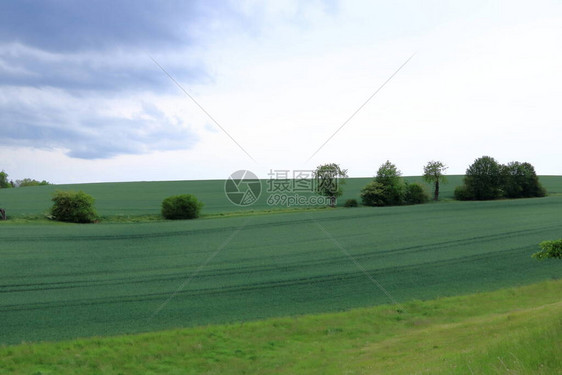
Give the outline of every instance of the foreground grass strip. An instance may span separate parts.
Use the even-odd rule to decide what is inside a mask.
[[[43,374],[123,374],[127,373],[168,374],[381,374],[562,374],[562,365],[559,350],[562,346],[562,280],[491,292],[425,301],[405,302],[406,312],[398,312],[393,306],[380,306],[353,310],[346,312],[267,320],[256,322],[182,329],[126,336],[84,339],[64,342],[28,344],[0,347],[0,373]]]

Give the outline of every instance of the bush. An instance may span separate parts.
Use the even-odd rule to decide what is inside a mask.
[[[544,241],[539,244],[542,250],[532,255],[532,257],[541,260],[549,258],[555,258],[562,259],[562,239],[551,241]]]
[[[429,199],[428,195],[420,184],[416,183],[406,184],[404,199],[406,204],[419,204],[426,203]]]
[[[358,203],[356,199],[347,199],[344,205],[346,207],[357,207],[358,205]]]
[[[162,203],[162,216],[167,219],[173,220],[186,219],[193,219],[198,217],[203,204],[194,196],[190,194],[184,194],[182,195],[172,196],[165,199]]]
[[[468,200],[472,200],[473,198],[473,194],[471,193],[466,185],[460,185],[462,186],[457,186],[454,191],[454,199],[464,201]]]
[[[75,192],[73,191],[56,191],[52,199],[54,203],[50,211],[52,217],[58,221],[78,223],[93,223],[97,218],[97,214],[94,208],[94,198],[82,191]]]
[[[386,199],[384,185],[376,181],[372,181],[363,188],[361,192],[362,203],[367,206],[386,206]]]

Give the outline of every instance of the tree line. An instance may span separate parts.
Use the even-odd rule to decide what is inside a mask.
[[[3,169],[0,173],[0,188],[5,188],[24,187],[35,186],[50,185],[50,183],[44,180],[42,181],[38,181],[34,179],[29,178],[25,178],[21,180],[16,180],[15,182],[12,180],[8,180],[8,175]]]
[[[540,183],[533,166],[527,162],[511,162],[505,165],[499,164],[494,158],[487,156],[479,157],[467,168],[462,186],[455,187],[454,196],[456,200],[487,200],[505,198],[513,199],[518,198],[541,197],[546,196],[546,191]],[[361,189],[360,196],[364,206],[390,206],[425,203],[431,198],[420,183],[409,183],[404,180],[400,171],[394,164],[387,160],[379,168],[374,179]],[[316,192],[321,195],[330,197],[333,207],[337,198],[343,194],[342,186],[347,176],[347,170],[343,169],[336,163],[331,163],[318,166],[315,172],[315,177],[319,182]],[[432,185],[432,195],[434,201],[439,201],[440,185],[447,182],[445,172],[448,168],[442,161],[430,161],[424,167],[423,180]],[[353,207],[358,204],[347,201],[345,207]]]

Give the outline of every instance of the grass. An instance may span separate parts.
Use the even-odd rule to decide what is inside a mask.
[[[538,262],[530,257],[542,240],[560,238],[562,196],[546,198],[487,202],[460,202],[398,207],[309,210],[271,215],[236,215],[191,221],[169,222],[31,225],[3,223],[0,232],[0,313],[3,323],[0,329],[0,343],[15,344],[25,341],[60,340],[83,337],[154,331],[170,328],[255,320],[264,318],[336,311],[388,303],[390,299],[363,271],[380,283],[395,300],[404,301],[490,290],[562,277],[562,269],[556,261]]]
[[[559,350],[562,344],[562,280],[490,292],[431,300],[404,302],[399,313],[396,304],[350,310],[345,312],[272,319],[247,323],[209,326],[113,337],[99,337],[53,343],[39,343],[0,347],[0,372],[19,374],[125,374],[132,373],[157,374],[431,374],[562,374],[562,361]]]

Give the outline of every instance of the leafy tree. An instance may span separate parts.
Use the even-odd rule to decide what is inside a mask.
[[[487,156],[483,156],[483,157],[476,159],[472,165],[466,170],[464,181],[467,189],[468,195],[471,199],[480,200],[490,200],[499,198],[502,194],[501,187],[501,170],[500,166],[494,158]]]
[[[430,161],[424,167],[424,171],[423,178],[426,182],[434,185],[434,200],[437,201],[439,197],[439,193],[440,183],[446,183],[446,178],[444,174],[445,171],[448,167],[440,161]]]
[[[542,250],[532,255],[532,257],[541,260],[549,258],[553,258],[562,259],[562,239],[551,241],[544,241],[539,244]]]
[[[54,203],[50,211],[53,218],[58,221],[78,223],[93,223],[97,218],[97,214],[94,208],[94,199],[92,196],[81,191],[76,192],[72,191],[56,191],[52,199]]]
[[[381,184],[384,188],[384,197],[385,205],[401,205],[404,201],[404,184],[401,177],[401,173],[394,164],[387,160],[385,163],[380,166],[375,177],[375,181]]]
[[[14,186],[8,181],[8,174],[4,171],[2,170],[0,173],[0,188],[9,188]]]
[[[181,195],[172,196],[163,200],[162,205],[162,216],[167,219],[173,220],[192,219],[198,218],[203,204],[194,195],[188,194],[183,194]]]
[[[546,192],[540,183],[533,166],[529,163],[511,162],[506,165],[501,165],[502,189],[505,197],[510,198],[539,197],[545,196]]]
[[[314,172],[315,182],[315,190],[317,194],[324,196],[329,197],[331,206],[334,207],[336,202],[337,197],[341,196],[343,193],[342,185],[346,183],[344,179],[348,177],[346,169],[341,169],[339,165],[335,163],[331,163],[318,166]]]

